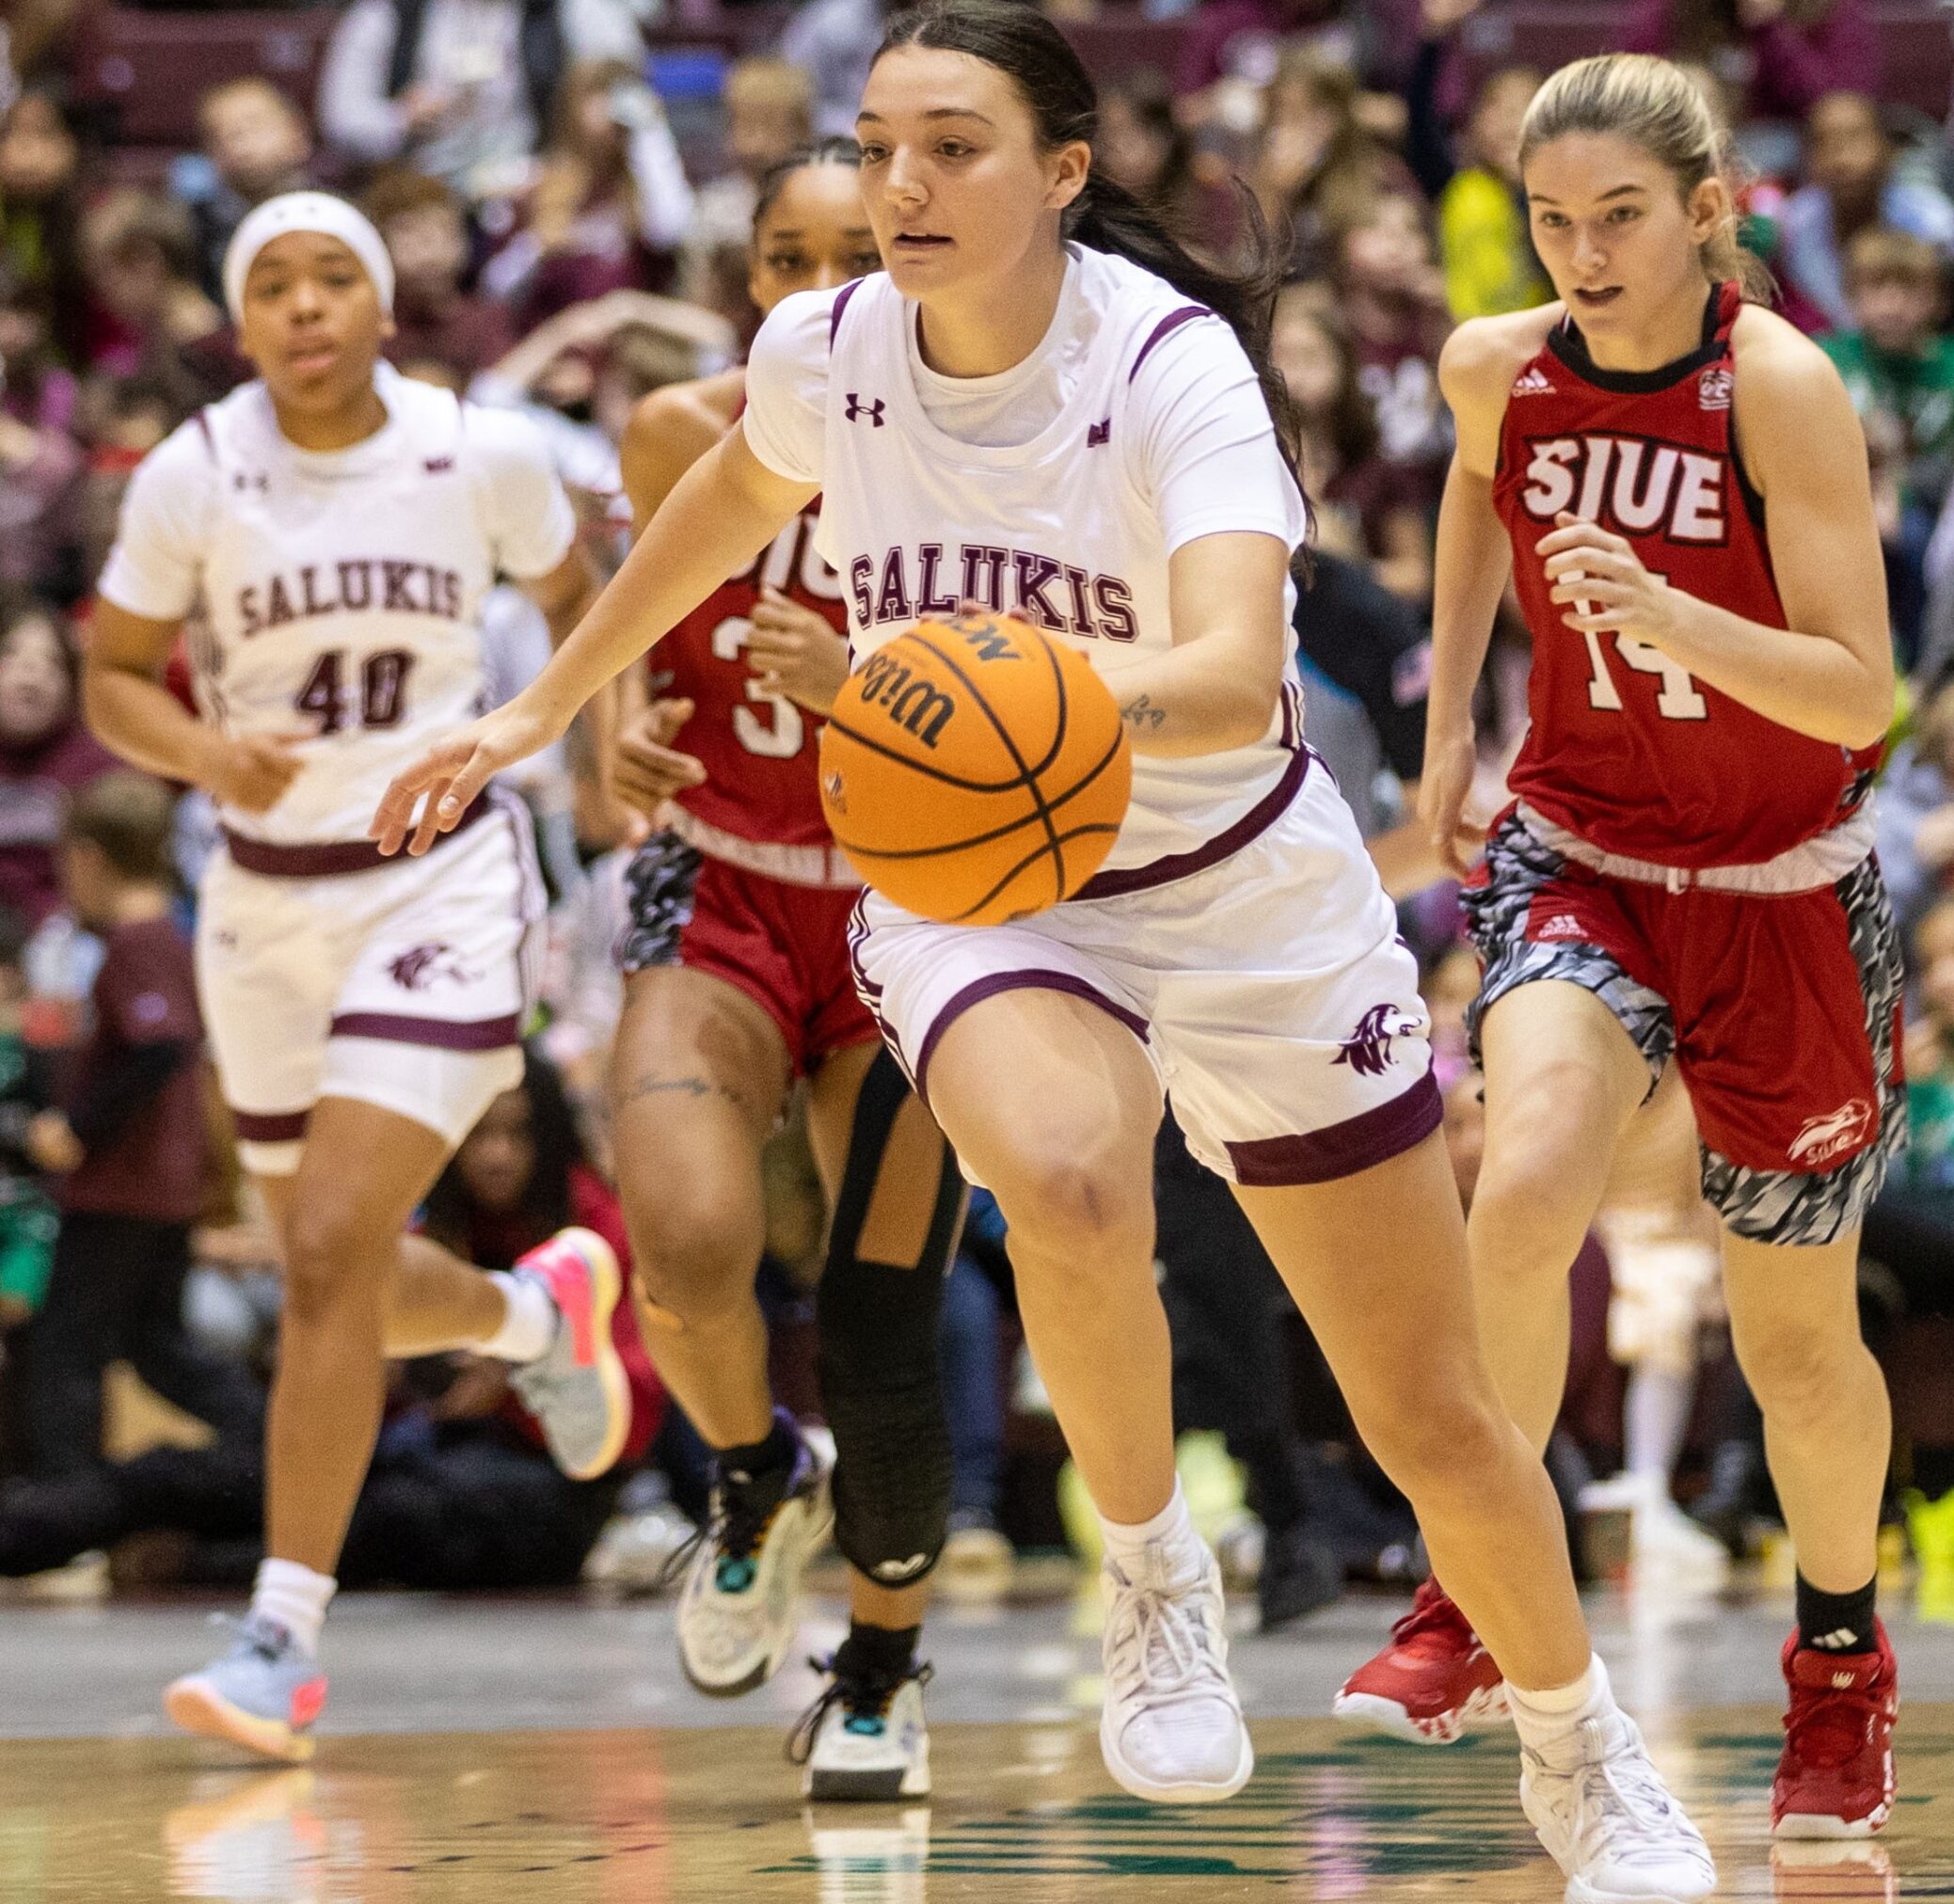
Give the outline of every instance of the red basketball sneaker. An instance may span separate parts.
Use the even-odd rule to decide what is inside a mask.
[[[1897,1662],[1882,1623],[1876,1623],[1877,1649],[1849,1655],[1799,1647],[1796,1633],[1786,1642],[1782,1661],[1791,1698],[1784,1724],[1787,1738],[1773,1784],[1771,1811],[1773,1834],[1787,1838],[1846,1838],[1868,1836],[1887,1820],[1896,1790],[1891,1739],[1898,1710]]]
[[[1466,1729],[1502,1722],[1509,1716],[1501,1674],[1463,1615],[1432,1578],[1418,1590],[1411,1610],[1393,1625],[1390,1644],[1349,1677],[1332,1707],[1337,1717],[1376,1726],[1412,1742],[1445,1744],[1457,1739]]]

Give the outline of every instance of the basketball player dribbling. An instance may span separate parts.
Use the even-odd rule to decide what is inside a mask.
[[[505,1275],[484,1275],[405,1230],[452,1151],[494,1099],[521,1081],[530,934],[542,902],[527,817],[514,799],[485,791],[438,854],[412,865],[387,863],[360,834],[373,800],[400,762],[478,704],[483,674],[477,609],[499,571],[522,581],[562,635],[592,590],[568,502],[532,425],[401,378],[377,358],[390,327],[391,267],[376,230],[344,200],[301,192],[267,201],[242,223],[226,258],[225,287],[242,347],[261,376],[191,420],[143,462],[127,495],[87,656],[86,711],[99,737],[134,764],[211,792],[225,827],[199,895],[198,979],[221,1082],[282,1246],[285,1297],[267,1435],[265,1560],[234,1645],[211,1668],[172,1684],[165,1703],[177,1722],[284,1759],[306,1757],[326,1689],[316,1650],[340,1547],[379,1428],[387,1357],[468,1348],[517,1364],[513,1379],[566,1471],[587,1478],[615,1461],[628,1425],[628,1390],[611,1340],[620,1277],[612,1252],[589,1231],[568,1230]],[[160,679],[185,620],[201,606],[191,648],[200,720]]]
[[[718,586],[653,652],[653,704],[622,730],[613,776],[620,796],[665,821],[630,865],[626,1001],[614,1062],[613,1131],[650,1349],[662,1376],[715,1453],[714,1510],[684,1579],[676,1622],[681,1661],[693,1686],[722,1697],[752,1690],[778,1669],[797,1632],[800,1572],[829,1527],[827,1467],[769,1392],[767,1330],[754,1290],[765,1230],[761,1152],[797,1073],[808,1078],[808,1132],[834,1215],[817,1299],[819,1390],[837,1451],[833,1484],[835,1541],[850,1564],[851,1629],[830,1663],[831,1682],[795,1737],[812,1799],[916,1797],[930,1789],[916,1640],[950,1508],[950,1451],[937,1361],[942,1296],[962,1212],[963,1183],[942,1135],[889,1055],[851,981],[846,927],[860,883],[830,840],[816,779],[818,718],[848,675],[839,580],[816,551],[813,505],[794,516],[746,571]],[[799,290],[833,289],[879,266],[850,140],[832,139],[786,159],[761,183],[750,285],[763,312]],[[635,412],[623,444],[625,482],[642,532],[685,472],[720,441],[741,409],[743,372],[656,391]]]
[[[1743,263],[1710,111],[1686,74],[1648,56],[1608,56],[1562,69],[1532,103],[1521,151],[1534,241],[1562,302],[1460,327],[1440,367],[1460,433],[1440,520],[1436,657],[1422,806],[1435,838],[1461,864],[1460,815],[1475,755],[1469,704],[1509,572],[1533,632],[1532,728],[1467,901],[1485,973],[1472,1020],[1485,1071],[1486,1145],[1469,1230],[1481,1339],[1506,1404],[1537,1448],[1550,1435],[1567,1360],[1569,1265],[1601,1199],[1621,1131],[1674,1057],[1697,1115],[1703,1195],[1723,1218],[1725,1293],[1737,1354],[1764,1413],[1769,1461],[1798,1557],[1798,1625],[1782,1656],[1790,1699],[1771,1814],[1783,1836],[1861,1836],[1883,1823],[1892,1803],[1896,1663],[1873,1610],[1876,1526],[1888,1453],[1888,1398],[1859,1329],[1855,1294],[1858,1226],[1905,1129],[1896,1032],[1903,985],[1898,946],[1875,860],[1867,789],[1894,706],[1894,674],[1866,451],[1847,393],[1825,357],[1776,315],[1742,301]],[[1339,1708],[1438,1742],[1498,1705],[1500,1671],[1435,1579],[1383,1653],[1346,1685]]]
[[[1428,1536],[1523,1695],[1524,1805],[1579,1898],[1707,1896],[1715,1881],[1708,1849],[1670,1797],[1590,1648],[1545,1469],[1499,1405],[1475,1347],[1460,1205],[1444,1150],[1415,970],[1348,811],[1300,742],[1288,609],[1306,511],[1275,421],[1288,411],[1265,356],[1274,272],[1244,283],[1201,267],[1090,164],[1097,100],[1074,52],[1036,8],[968,0],[894,18],[869,76],[859,119],[865,199],[888,272],[777,306],[751,353],[742,424],[680,479],[609,591],[530,691],[399,774],[373,823],[382,846],[427,848],[496,768],[548,740],[577,706],[822,493],[821,546],[847,582],[857,655],[970,596],[1043,626],[1104,670],[1134,739],[1133,804],[1104,868],[1071,900],[1034,917],[981,929],[930,923],[866,895],[854,946],[860,987],[971,1176],[992,1187],[1006,1217],[1030,1347],[1105,1530],[1104,1760],[1124,1788],[1152,1801],[1219,1801],[1241,1789],[1253,1757],[1228,1667],[1218,1573],[1174,1482],[1168,1329],[1153,1280],[1151,1150],[1166,1086],[1195,1154],[1228,1178],[1325,1347],[1367,1442],[1416,1503]]]

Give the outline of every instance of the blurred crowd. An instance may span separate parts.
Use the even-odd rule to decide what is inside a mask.
[[[9,12],[0,68],[0,1574],[75,1577],[110,1550],[119,1577],[239,1581],[256,1562],[263,1372],[275,1338],[278,1277],[202,1055],[184,935],[214,826],[207,802],[119,770],[80,722],[76,662],[128,473],[172,428],[248,374],[229,336],[217,276],[227,240],[253,204],[307,182],[355,198],[382,231],[399,276],[392,357],[404,372],[542,420],[600,563],[622,555],[619,436],[640,398],[735,361],[756,321],[745,286],[756,182],[812,135],[846,130],[884,13],[877,0],[730,10],[655,0],[353,0],[331,28],[314,89],[236,76],[196,101],[197,147],[135,161],[76,73],[88,0],[24,0]],[[1302,413],[1316,579],[1299,611],[1311,733],[1358,810],[1425,969],[1455,1166],[1469,1198],[1481,1115],[1461,1019],[1477,977],[1449,886],[1406,817],[1422,755],[1436,509],[1451,446],[1436,357],[1454,323],[1546,299],[1516,172],[1520,121],[1540,74],[1484,56],[1504,0],[1148,0],[1138,8],[1050,0],[1081,32],[1137,22],[1151,60],[1106,71],[1097,162],[1224,262],[1263,221],[1291,242],[1274,356]],[[1864,1313],[1897,1397],[1893,1515],[1954,1611],[1954,154],[1943,124],[1876,95],[1881,62],[1867,0],[1633,0],[1612,42],[1688,61],[1733,135],[1748,243],[1771,266],[1781,308],[1835,360],[1867,428],[1904,691],[1880,801],[1881,857],[1914,955],[1908,1042],[1914,1148],[1867,1229]],[[1552,1462],[1595,1570],[1620,1560],[1618,1507],[1639,1561],[1706,1572],[1767,1537],[1771,1509],[1755,1421],[1715,1311],[1715,1236],[1695,1201],[1688,1113],[1657,1104],[1647,1159],[1577,1265],[1573,1383]],[[1189,1161],[1170,1123],[1160,1140],[1161,1248],[1190,1499],[1272,1626],[1323,1604],[1353,1579],[1409,1579],[1420,1566],[1410,1516],[1357,1440],[1317,1354],[1223,1187]],[[597,1484],[557,1477],[495,1365],[450,1359],[404,1367],[342,1578],[458,1587],[605,1579],[648,1588],[703,1505],[702,1451],[634,1347],[640,1415],[625,1468]],[[485,1267],[502,1266],[567,1220],[625,1239],[608,1167],[603,1084],[622,992],[611,962],[627,848],[559,756],[523,779],[554,896],[548,977],[522,1087],[500,1103],[456,1157],[424,1213],[425,1227]],[[950,1583],[1000,1592],[1018,1552],[1095,1540],[1013,1321],[1008,1238],[980,1196],[945,1309],[958,1485]],[[794,1119],[774,1144],[766,1290],[783,1397],[813,1410],[810,1291],[827,1213]],[[1509,608],[1480,689],[1487,813],[1524,721],[1528,636]],[[512,589],[491,598],[486,631],[497,694],[515,693],[548,653],[540,616]]]

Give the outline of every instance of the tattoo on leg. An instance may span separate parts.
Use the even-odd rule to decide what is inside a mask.
[[[634,1080],[619,1092],[617,1101],[620,1108],[627,1104],[662,1095],[671,1095],[695,1100],[716,1097],[722,1098],[745,1114],[752,1115],[754,1106],[741,1093],[717,1081],[695,1075],[670,1078],[648,1072]]]
[[[1157,731],[1167,719],[1166,710],[1155,706],[1149,695],[1143,693],[1120,709],[1121,720],[1143,731]]]

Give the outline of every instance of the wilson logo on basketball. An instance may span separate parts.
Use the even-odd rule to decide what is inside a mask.
[[[909,666],[881,651],[863,664],[863,699],[866,704],[887,710],[891,721],[932,749],[937,746],[944,728],[956,710],[956,698],[928,681],[914,678]]]
[[[1791,1163],[1810,1166],[1819,1166],[1861,1148],[1870,1135],[1877,1116],[1870,1101],[1855,1097],[1835,1110],[1808,1119],[1787,1149],[1787,1158]]]

